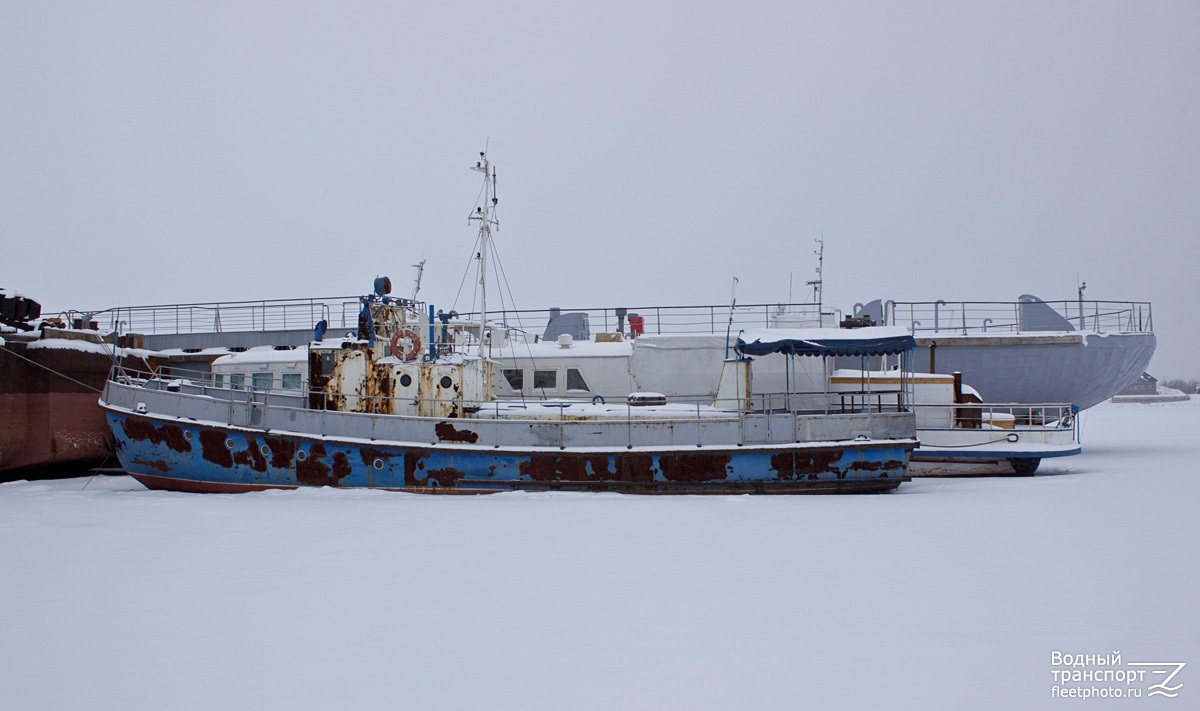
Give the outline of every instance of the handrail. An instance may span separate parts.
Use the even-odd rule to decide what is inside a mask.
[[[734,403],[733,407],[715,408],[702,418],[699,413],[704,403],[698,399],[694,401],[673,400],[671,404],[696,406],[698,419],[720,419],[718,412],[736,412],[738,416],[769,414],[847,414],[867,412],[910,412],[909,393],[905,390],[868,390],[804,391],[756,393],[747,398],[722,398],[722,402]],[[237,389],[226,379],[218,386],[214,374],[202,372],[180,372],[168,364],[149,371],[129,368],[117,363],[110,375],[110,380],[122,384],[161,383],[165,389],[184,385],[221,394],[221,399],[235,402],[244,399],[279,397],[300,398],[306,403],[313,394],[319,397],[348,398],[369,403],[367,410],[358,414],[390,414],[382,410],[396,411],[395,406],[385,407],[386,401],[394,403],[446,402],[437,400],[325,391],[312,391],[305,382],[300,389],[257,389],[249,378]],[[462,401],[467,412],[520,403],[532,407],[559,407],[559,419],[566,419],[567,409],[574,405],[588,405],[591,399],[554,398],[549,400],[513,399],[506,400]],[[614,401],[610,406],[624,406],[631,409],[628,419],[637,422],[672,421],[679,418],[659,420],[648,417],[633,417],[632,412],[639,411],[640,407]],[[468,416],[461,419],[477,419]]]
[[[1012,333],[1031,334],[1051,332],[1086,331],[1101,333],[1153,333],[1152,306],[1150,302],[1089,300],[1068,300],[1025,303],[1018,301],[937,301],[889,302],[885,311],[885,325],[904,327],[916,336],[936,334],[954,334],[958,335]],[[1053,310],[1065,323],[1062,329],[1047,328],[1043,322],[1036,328],[1022,322],[1022,308],[1036,308],[1043,304]]]
[[[67,313],[71,320],[95,321],[102,330],[110,330],[120,323],[122,332],[151,335],[195,333],[250,332],[311,329],[321,319],[327,320],[331,329],[355,328],[360,307],[359,296],[339,296],[299,299],[285,299],[128,306],[91,311],[72,310]]]
[[[730,305],[693,304],[666,306],[657,305],[621,307],[627,314],[617,316],[618,307],[604,307],[500,310],[488,313],[490,320],[513,330],[540,335],[554,314],[587,313],[589,327],[592,332],[613,332],[619,329],[626,333],[631,331],[629,316],[640,316],[642,320],[642,333],[659,335],[682,334],[724,334],[730,317]],[[841,311],[837,309],[823,309],[818,303],[762,303],[758,304],[738,304],[733,311],[734,326],[747,327],[770,327],[782,320],[799,319],[812,323],[820,322],[822,318],[840,320]],[[459,318],[469,320],[479,316],[477,312],[459,313]]]

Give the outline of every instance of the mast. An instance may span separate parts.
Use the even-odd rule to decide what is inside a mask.
[[[818,249],[814,253],[818,258],[818,265],[816,269],[816,279],[805,283],[813,288],[813,297],[818,306],[818,324],[823,325],[822,281],[823,261],[823,234],[821,238],[813,240],[818,245]]]
[[[416,301],[417,296],[421,287],[423,272],[424,267],[426,263],[426,259],[424,257],[416,264],[412,265],[416,270],[416,276],[414,282],[414,287],[412,297],[412,301]]]
[[[498,231],[499,225],[495,215],[495,210],[498,199],[495,195],[496,178],[495,169],[491,167],[485,152],[480,152],[480,160],[471,169],[484,175],[483,198],[483,206],[477,205],[474,212],[469,216],[469,222],[476,221],[480,222],[479,235],[480,251],[478,255],[480,262],[479,266],[481,294],[479,345],[479,355],[481,359],[486,358],[484,339],[484,333],[487,317],[486,297],[487,293],[487,262],[493,225]]]

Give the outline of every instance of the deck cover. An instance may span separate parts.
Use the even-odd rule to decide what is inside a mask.
[[[737,351],[747,355],[760,356],[775,353],[808,356],[859,356],[892,355],[912,350],[916,344],[914,338],[900,327],[867,327],[856,329],[819,328],[809,329],[746,329],[738,334]]]

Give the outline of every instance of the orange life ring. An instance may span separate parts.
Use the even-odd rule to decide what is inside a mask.
[[[421,348],[421,342],[417,333],[411,329],[405,329],[395,333],[391,338],[390,343],[390,349],[391,355],[405,362],[413,362],[417,357]],[[406,351],[402,346],[402,341],[408,341],[409,348]]]

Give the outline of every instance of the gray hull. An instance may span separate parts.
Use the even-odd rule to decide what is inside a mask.
[[[1081,409],[1086,409],[1111,397],[1135,380],[1146,369],[1155,350],[1156,338],[1152,332],[1099,334],[1084,331],[1068,333],[1010,334],[959,336],[948,334],[933,338],[919,336],[915,353],[916,372],[962,373],[964,381],[979,391],[985,402],[998,403],[1046,402],[1070,403]]]

